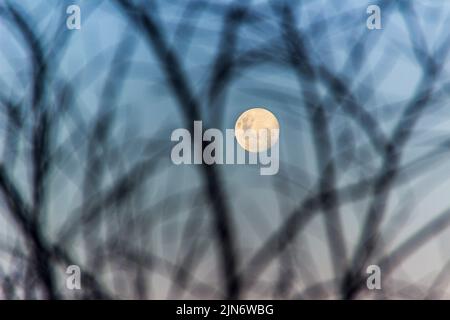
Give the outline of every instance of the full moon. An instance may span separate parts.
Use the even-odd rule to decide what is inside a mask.
[[[266,109],[262,108],[252,108],[242,113],[236,121],[235,128],[235,136],[240,146],[244,149],[250,152],[259,152],[264,151],[272,147],[279,140],[279,124],[275,115]],[[266,130],[265,134],[260,134],[265,130]]]

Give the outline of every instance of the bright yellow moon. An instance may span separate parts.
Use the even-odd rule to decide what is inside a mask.
[[[237,120],[235,126],[235,136],[240,146],[244,149],[250,152],[259,152],[264,151],[272,147],[279,140],[279,124],[277,119],[273,113],[263,108],[252,108],[242,113]],[[260,133],[264,130],[267,130],[265,135]],[[259,133],[257,134],[251,134],[253,133]]]

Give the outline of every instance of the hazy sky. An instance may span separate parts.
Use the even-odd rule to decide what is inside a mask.
[[[228,166],[221,168],[241,240],[250,251],[283,220],[278,211],[280,206],[289,213],[316,184],[318,173],[307,118],[298,82],[294,73],[286,67],[272,64],[263,64],[242,72],[229,89],[224,107],[224,128],[233,128],[235,120],[243,110],[253,107],[266,107],[276,115],[281,126],[280,147],[280,174],[275,177],[260,177],[258,167]],[[382,15],[383,30],[368,31],[365,25],[367,4],[374,1],[349,0],[322,0],[318,1],[305,1],[305,9],[298,13],[299,28],[305,31],[314,61],[326,65],[331,71],[348,76],[343,68],[355,41],[361,37],[367,37],[366,56],[361,79],[349,79],[364,87],[363,78],[367,77],[367,93],[376,85],[376,93],[368,100],[361,101],[362,106],[379,119],[384,132],[389,135],[404,107],[404,101],[411,97],[422,73],[417,65],[404,21],[398,13]],[[97,110],[101,89],[117,45],[125,39],[136,36],[135,30],[108,0],[97,6],[98,0],[70,1],[12,0],[26,10],[38,33],[46,39],[47,49],[51,49],[54,31],[70,34],[71,39],[59,68],[59,77],[79,83],[83,90],[79,92],[77,106],[88,120]],[[137,38],[135,50],[129,60],[133,62],[119,104],[118,140],[130,131],[135,135],[156,137],[170,144],[170,137],[155,133],[162,127],[166,132],[184,126],[178,107],[151,50],[142,39]],[[410,217],[391,246],[402,239],[448,206],[448,191],[450,187],[450,163],[441,160],[424,178],[407,183],[396,191],[389,206],[388,219],[402,208],[410,212]],[[222,26],[221,11],[213,10],[203,12],[195,21],[197,27],[190,44],[177,52],[198,95],[204,98]],[[27,77],[30,71],[22,44],[18,43],[8,23],[0,19],[0,83],[6,93],[19,98],[28,87]],[[448,133],[448,111],[444,109],[448,99],[433,106],[434,110],[424,117],[417,126],[417,133],[405,153],[403,162],[407,163],[425,153],[433,146],[426,142]],[[450,2],[443,0],[413,1],[430,50],[439,46],[450,23],[443,18],[450,9]],[[242,27],[239,43],[240,51],[256,47],[279,34],[279,27],[265,0],[253,2],[263,21]],[[183,38],[183,33],[176,33],[185,2],[180,0],[158,0],[158,12],[165,34],[175,47]],[[339,175],[343,184],[371,175],[379,162],[370,154],[364,154],[367,140],[358,133],[353,135],[354,143],[362,149],[359,159],[350,165],[351,169],[339,171]],[[161,181],[170,180],[169,192],[188,189],[201,183],[195,167],[175,167],[170,161],[160,176]],[[305,232],[307,244],[312,247],[326,279],[330,271],[321,218],[317,216]],[[418,279],[441,267],[441,262],[436,267],[422,261],[440,261],[438,249],[442,244],[437,241],[409,260],[406,271],[415,273],[414,278]],[[363,201],[345,207],[344,222],[348,242],[352,243],[359,234],[359,229],[367,203]],[[64,220],[66,209],[78,200],[74,187],[67,184],[51,201],[52,215],[56,221]],[[68,32],[60,19],[65,16],[65,5],[79,3],[82,11],[82,30]],[[341,134],[345,127],[356,132],[343,113],[337,112],[332,115],[332,133]],[[313,25],[322,19],[331,21],[325,36],[316,39]],[[333,19],[343,12],[351,12],[351,18],[345,21]],[[212,111],[203,105],[206,122]],[[334,149],[336,156],[344,151],[341,145]],[[177,247],[168,245],[166,255]],[[333,110],[334,105],[326,105],[327,110]],[[339,1],[339,5],[330,4],[334,1]],[[448,70],[448,62],[443,67]]]

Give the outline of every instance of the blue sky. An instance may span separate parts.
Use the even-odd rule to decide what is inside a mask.
[[[24,0],[19,4],[28,14],[37,33],[45,39],[46,48],[51,48],[54,34],[64,33],[71,37],[67,50],[61,61],[58,74],[63,80],[76,82],[82,88],[84,82],[91,81],[78,93],[77,108],[89,119],[97,111],[100,90],[107,75],[116,46],[126,38],[135,37],[136,43],[132,56],[128,57],[132,64],[118,107],[117,139],[122,139],[127,134],[170,141],[170,135],[163,136],[156,133],[161,126],[169,131],[184,126],[179,110],[152,51],[141,37],[137,37],[134,28],[109,1],[90,1]],[[276,177],[260,177],[254,167],[233,166],[221,168],[237,224],[243,230],[239,234],[241,242],[248,244],[241,249],[249,252],[284,219],[278,214],[280,198],[286,212],[292,211],[317,182],[318,173],[306,113],[295,74],[288,67],[272,64],[264,64],[241,72],[228,91],[224,106],[224,128],[233,128],[235,119],[247,108],[263,106],[271,110],[278,118],[281,127],[280,150],[281,156],[280,174]],[[304,10],[298,13],[298,28],[304,32],[311,47],[311,59],[344,76],[349,76],[343,68],[355,41],[361,37],[366,37],[366,52],[362,74],[356,79],[348,78],[364,88],[363,78],[367,80],[366,91],[377,90],[372,98],[361,102],[365,109],[378,118],[385,133],[389,134],[405,106],[404,102],[412,96],[422,73],[416,62],[407,30],[408,26],[397,12],[384,15],[382,7],[383,30],[368,31],[365,26],[366,8],[370,1],[340,0],[306,1]],[[425,223],[448,206],[449,164],[442,160],[426,177],[412,181],[396,191],[389,206],[388,217],[395,215],[408,201],[412,203],[410,219],[391,246]],[[197,27],[190,44],[177,52],[192,85],[203,102],[219,40],[222,23],[220,10],[205,10],[195,22]],[[30,72],[25,52],[7,22],[0,20],[0,80],[5,94],[21,99],[28,88],[27,76]],[[444,106],[449,102],[446,98],[437,102],[432,112],[421,120],[403,159],[404,164],[427,152],[434,145],[427,142],[448,134],[448,112]],[[446,17],[450,9],[449,1],[413,1],[430,50],[439,47],[450,23]],[[337,135],[346,127],[352,130],[356,145],[361,146],[361,159],[351,164],[352,170],[339,172],[340,181],[344,184],[370,174],[379,164],[369,149],[365,148],[367,141],[341,112],[331,114],[332,133]],[[259,46],[280,33],[277,23],[266,1],[253,1],[260,22],[243,26],[239,40],[239,49],[245,51]],[[158,1],[159,18],[166,36],[176,49],[185,35],[176,33],[186,0]],[[330,273],[323,227],[318,215],[305,232],[305,243],[312,247],[318,261],[323,267],[323,277],[327,278]],[[161,181],[176,181],[168,187],[173,192],[190,188],[201,182],[193,167],[175,167],[170,165],[160,175]],[[357,238],[366,202],[362,201],[346,206],[344,221],[347,239],[350,244]],[[416,272],[417,278],[437,269],[419,262],[424,257],[439,260],[438,248],[443,244],[436,242],[408,264],[407,272]],[[60,19],[65,16],[64,6],[75,3],[81,6],[82,14],[82,30],[68,31]],[[76,204],[76,190],[68,184],[51,202],[56,222],[66,217],[55,213],[67,208],[67,199]],[[322,19],[332,21],[325,36],[318,38],[312,26]],[[344,21],[334,18],[344,12],[351,12],[350,17]],[[447,81],[448,62],[443,67],[442,82]],[[208,121],[210,110],[204,102],[204,121]],[[164,249],[168,255],[177,248],[175,244]],[[339,154],[345,146],[337,145],[334,153]],[[284,192],[280,185],[289,186],[290,194]],[[334,105],[328,105],[326,110],[333,110]],[[230,1],[214,1],[220,5]]]

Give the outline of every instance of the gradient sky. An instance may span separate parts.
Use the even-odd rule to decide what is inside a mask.
[[[240,166],[225,166],[221,168],[238,230],[243,252],[251,252],[283,220],[278,206],[283,206],[283,214],[292,211],[316,184],[318,173],[306,114],[295,74],[287,68],[271,64],[264,64],[243,72],[230,88],[225,105],[224,128],[233,128],[235,119],[247,108],[264,106],[276,114],[281,126],[280,149],[280,174],[275,177],[260,177],[258,167]],[[344,64],[355,41],[363,35],[376,45],[367,47],[362,77],[373,76],[366,89],[370,92],[372,83],[376,84],[377,91],[371,99],[360,102],[379,119],[385,133],[389,134],[405,106],[404,101],[412,96],[421,74],[415,59],[404,21],[398,13],[382,16],[383,30],[369,31],[365,25],[366,16],[365,7],[374,1],[339,0],[339,6],[330,4],[333,0],[306,1],[305,10],[299,14],[299,29],[305,30],[315,61],[323,63],[332,71],[345,75]],[[51,49],[53,32],[71,33],[70,43],[59,67],[59,75],[66,80],[89,83],[78,96],[77,106],[87,119],[94,114],[98,104],[100,91],[116,46],[126,38],[136,35],[133,28],[108,0],[96,7],[97,0],[71,1],[49,1],[21,0],[20,4],[28,13],[36,29]],[[170,137],[156,133],[162,128],[169,132],[184,125],[177,105],[152,52],[142,40],[138,39],[134,53],[129,59],[133,64],[119,104],[118,140],[131,132],[133,136],[154,137],[170,143]],[[412,180],[396,190],[389,205],[387,221],[403,209],[411,214],[388,247],[392,248],[408,235],[448,207],[448,191],[450,187],[450,162],[441,159],[423,178]],[[189,46],[178,52],[190,77],[190,83],[203,98],[222,27],[221,12],[211,10],[204,13],[195,21],[198,27]],[[19,98],[28,88],[27,77],[30,73],[25,52],[5,21],[0,20],[0,83],[6,93]],[[426,152],[449,131],[447,99],[433,105],[434,109],[421,120],[403,158],[403,163],[407,163]],[[450,23],[443,18],[450,9],[450,2],[443,0],[415,1],[416,11],[430,49],[439,46]],[[440,269],[443,261],[439,251],[450,239],[447,233],[409,259],[401,271],[419,280]],[[242,50],[256,47],[280,32],[266,1],[254,1],[254,6],[263,19],[262,23],[243,27],[238,47]],[[183,166],[177,167],[169,162],[160,175],[161,182],[169,181],[162,191],[148,190],[155,200],[167,193],[190,189],[200,183],[197,168]],[[319,215],[309,224],[302,242],[311,247],[323,278],[328,279],[331,273],[321,216]],[[351,162],[350,169],[339,172],[342,185],[372,174],[379,163],[364,147],[368,142],[359,132],[352,136],[356,145],[362,150],[358,161]],[[185,1],[177,0],[159,1],[158,9],[165,33],[174,45],[184,36],[175,34]],[[77,204],[77,190],[69,184],[61,183],[62,189],[51,199],[52,223],[56,226],[65,219],[68,207]],[[345,206],[343,217],[347,240],[351,245],[357,238],[368,201],[362,201]],[[82,31],[67,31],[64,24],[58,25],[64,15],[65,4],[80,4],[82,11]],[[322,19],[331,21],[326,36],[316,40],[311,26]],[[337,111],[332,118],[333,133],[340,134],[350,121]],[[173,244],[161,243],[164,254],[171,258],[177,248],[177,232],[175,227]],[[333,19],[342,12],[351,12],[351,18],[345,21]],[[212,111],[204,104],[204,122]],[[345,150],[344,144],[333,150],[337,156]],[[442,81],[448,81],[444,71]],[[348,129],[358,132],[351,124]],[[334,105],[326,105],[330,111]],[[448,62],[443,67],[448,70]]]

